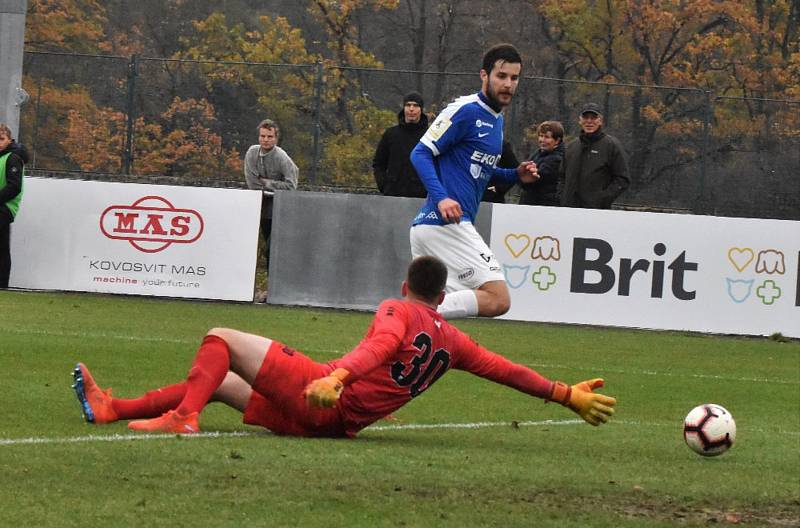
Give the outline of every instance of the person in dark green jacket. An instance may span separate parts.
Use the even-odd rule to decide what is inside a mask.
[[[24,165],[28,160],[27,152],[23,146],[16,143],[8,126],[0,122],[0,288],[8,288],[11,265],[10,244],[10,226],[18,212],[23,193],[22,186],[24,171]]]
[[[567,144],[564,158],[559,174],[559,195],[562,206],[602,209],[609,209],[618,196],[630,185],[630,179],[627,155],[619,141],[603,131],[603,114],[598,104],[588,103],[582,109],[579,121],[582,130],[580,136]]]

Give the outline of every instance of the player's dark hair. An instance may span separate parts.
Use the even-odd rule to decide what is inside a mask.
[[[260,133],[260,129],[264,128],[265,129],[270,129],[274,130],[277,137],[281,136],[280,135],[280,130],[276,122],[270,119],[264,119],[258,124],[257,128],[257,132]]]
[[[447,277],[447,269],[443,262],[437,258],[432,256],[422,256],[414,259],[408,267],[407,278],[408,289],[417,296],[428,302],[435,302],[438,296],[445,288]]]
[[[521,56],[517,49],[512,44],[502,43],[491,47],[485,54],[483,58],[482,69],[489,75],[498,60],[509,63],[521,64],[522,60]]]

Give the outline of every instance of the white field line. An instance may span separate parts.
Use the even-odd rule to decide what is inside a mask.
[[[33,437],[13,439],[4,439],[0,438],[0,446],[55,444],[89,443],[96,442],[114,442],[123,441],[156,440],[174,438],[179,435],[166,433],[158,434],[138,434],[133,433],[129,434],[93,435],[57,438],[51,437]],[[204,432],[196,434],[186,435],[180,435],[182,438],[191,439],[222,438],[256,436],[256,433],[244,431],[240,432]]]
[[[251,431],[241,431],[239,432],[207,432],[189,435],[163,434],[134,434],[90,435],[74,437],[60,437],[0,438],[0,447],[27,445],[119,442],[174,439],[179,436],[183,439],[205,439],[251,437],[263,436],[270,433],[263,433]],[[442,423],[438,424],[398,424],[371,426],[364,430],[368,432],[423,430],[478,429],[505,427],[520,427],[575,426],[583,426],[584,421],[576,419],[570,420],[552,420],[509,422]],[[680,423],[648,423],[636,421],[614,420],[608,425],[620,425],[638,427],[666,427],[680,430]],[[800,431],[752,429],[747,429],[750,432],[787,435],[800,437]]]
[[[171,338],[153,337],[135,336],[105,333],[106,332],[95,332],[75,331],[71,332],[33,329],[7,328],[2,328],[3,332],[23,335],[46,336],[86,339],[117,340],[135,342],[143,342],[166,343],[179,344],[198,345],[200,340],[177,339]]]
[[[785,385],[800,385],[800,379],[793,379],[742,377],[736,377],[708,374],[683,374],[650,370],[634,370],[610,368],[601,366],[595,369],[596,374],[603,375],[610,373],[624,375],[642,375],[660,377],[707,379],[722,381],[759,383],[771,383]],[[198,346],[200,340],[177,339],[157,337],[148,337],[112,334],[92,332],[56,332],[40,330],[20,329],[3,329],[3,332],[31,335],[41,335],[108,340],[117,340],[133,342],[143,342],[185,344],[194,347]],[[303,351],[312,356],[339,357],[350,350],[320,350],[308,349]],[[557,364],[535,363],[530,363],[526,366],[537,369],[556,369],[570,371],[578,370],[577,367]]]
[[[464,423],[421,424],[398,424],[371,426],[365,431],[383,431],[406,430],[447,429],[478,429],[495,427],[526,426],[576,425],[584,423],[583,420],[573,419],[571,420],[545,420],[539,421],[509,422],[486,422]]]
[[[94,435],[60,438],[36,437],[12,439],[6,439],[0,438],[0,446],[48,444],[63,444],[93,442],[106,442],[156,440],[175,438],[178,434],[131,434]],[[492,427],[512,426],[511,422],[479,422],[473,423],[419,424],[396,424],[381,426],[371,426],[365,431],[381,431],[435,429],[476,429]],[[240,432],[209,432],[186,435],[179,435],[183,438],[192,439],[259,436],[264,433],[244,431]],[[546,420],[535,422],[518,422],[517,426],[573,425],[583,423],[582,420],[567,420],[561,421]]]

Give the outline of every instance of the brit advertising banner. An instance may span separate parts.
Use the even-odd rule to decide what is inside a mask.
[[[511,310],[503,317],[508,319],[756,335],[768,335],[779,332],[786,336],[800,337],[800,222],[563,208],[494,205],[492,218],[491,247],[501,264],[511,293]]]
[[[248,301],[253,299],[261,197],[257,191],[26,178],[24,203],[12,228],[12,270],[9,286],[20,288],[81,291],[141,295]]]

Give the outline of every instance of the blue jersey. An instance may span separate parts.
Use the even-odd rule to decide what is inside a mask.
[[[483,94],[479,93],[458,98],[444,109],[429,128],[411,153],[411,160],[421,180],[427,189],[428,195],[425,203],[413,221],[412,225],[422,224],[443,225],[447,223],[441,219],[437,204],[447,197],[458,202],[463,212],[462,221],[474,222],[481,199],[488,183],[493,177],[508,181],[517,181],[516,169],[497,169],[496,165],[502,153],[504,119],[502,114],[493,110],[488,104]]]

